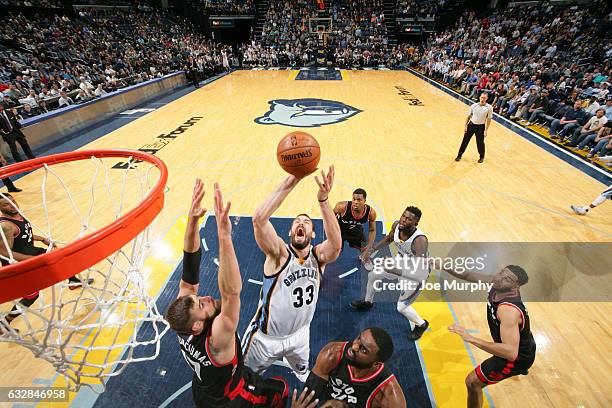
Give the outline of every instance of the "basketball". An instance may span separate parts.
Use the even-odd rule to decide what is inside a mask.
[[[316,139],[311,135],[305,132],[300,131],[296,131],[288,134],[280,141],[277,147],[277,159],[281,167],[287,172],[299,178],[301,178],[315,171],[320,159],[320,147]]]

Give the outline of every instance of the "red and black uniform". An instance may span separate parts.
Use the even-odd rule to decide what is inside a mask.
[[[534,362],[536,351],[536,344],[530,329],[530,325],[529,316],[518,292],[498,300],[494,300],[496,291],[493,288],[489,293],[487,311],[487,317],[491,335],[495,343],[501,343],[500,322],[497,317],[497,310],[500,305],[504,305],[512,307],[519,311],[521,315],[521,320],[519,328],[520,332],[520,337],[518,355],[517,359],[513,361],[508,360],[500,357],[494,356],[482,362],[476,369],[476,373],[481,382],[488,384],[494,384],[505,379],[519,374],[526,375],[528,370]]]
[[[368,408],[372,406],[372,402],[380,390],[395,378],[395,377],[383,363],[379,369],[368,377],[362,378],[355,378],[352,372],[352,366],[349,365],[346,356],[350,343],[346,342],[344,345],[336,368],[330,372],[329,376],[328,385],[329,398],[344,401],[352,408]]]
[[[371,209],[369,205],[365,204],[364,211],[360,214],[356,214],[353,212],[352,201],[347,201],[343,214],[337,214],[339,224],[341,231],[342,240],[348,242],[350,246],[361,250],[365,248],[366,241],[364,233],[363,224],[368,222]]]
[[[17,252],[26,255],[40,255],[46,253],[45,249],[34,246],[33,232],[30,223],[19,215],[14,218],[4,216],[0,216],[0,223],[9,222],[15,226],[15,233],[13,237],[13,245],[11,249],[12,252]],[[40,293],[37,291],[23,298],[29,300],[35,300]],[[3,266],[9,265],[9,262],[4,259],[0,259]],[[0,245],[4,245],[4,243],[0,243]]]
[[[224,365],[216,363],[209,350],[209,343],[211,334],[212,324],[199,335],[177,335],[181,351],[188,364],[193,371],[192,390],[194,401],[197,407],[213,407],[218,408],[250,407],[254,406],[279,408],[284,407],[288,392],[288,387],[285,381],[279,377],[264,379],[244,365],[242,353],[240,347],[240,340],[236,333],[235,348],[235,355],[231,362]]]

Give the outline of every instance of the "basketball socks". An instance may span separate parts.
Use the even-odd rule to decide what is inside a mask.
[[[600,205],[606,201],[606,197],[603,195],[601,195],[595,199],[590,205],[590,208],[593,208],[599,205]],[[587,210],[588,212],[588,209]]]
[[[425,324],[425,320],[421,318],[415,309],[411,306],[407,306],[402,303],[398,302],[397,309],[402,315],[412,322],[417,326],[421,326]]]

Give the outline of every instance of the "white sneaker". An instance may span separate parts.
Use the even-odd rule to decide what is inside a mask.
[[[570,207],[573,211],[575,213],[579,215],[586,215],[587,213],[587,212],[586,208],[581,206],[571,205]]]

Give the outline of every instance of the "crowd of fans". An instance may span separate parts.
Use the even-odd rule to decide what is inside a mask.
[[[413,17],[432,17],[436,15],[438,11],[444,9],[449,0],[397,0],[396,17],[400,18]]]
[[[77,17],[72,19],[65,16],[27,18],[20,14],[8,14],[0,20],[0,53],[0,91],[3,97],[1,103],[6,109],[18,107],[24,119],[57,108],[87,101],[124,87],[140,83],[184,68],[201,78],[230,68],[227,48],[213,42],[197,32],[190,23],[162,12],[150,13],[143,8],[104,10],[97,9],[80,10]]]
[[[336,1],[328,3],[328,8],[325,13],[319,13],[315,0],[300,0],[296,2],[286,1],[277,3],[271,3],[267,13],[260,43],[248,45],[243,50],[246,66],[290,66],[307,65],[314,62],[317,56],[317,50],[323,49],[326,54],[326,60],[341,67],[371,67],[380,65],[397,56],[397,50],[387,50],[388,41],[384,13],[384,4],[382,0],[366,0]],[[317,33],[317,26],[324,26],[323,33]]]
[[[47,8],[62,8],[63,6],[60,0],[0,0],[0,6],[30,7]]]
[[[612,147],[610,130],[612,126],[607,120],[612,118],[612,44],[610,37],[612,14],[604,1],[597,1],[586,5],[558,7],[545,3],[536,6],[511,8],[480,20],[473,13],[465,14],[455,27],[437,36],[422,54],[416,56],[416,62],[426,74],[454,88],[475,101],[482,92],[488,94],[495,111],[527,126],[538,124],[547,127],[550,135],[571,147],[588,150],[590,158],[597,154],[606,155]]]
[[[210,15],[246,15],[255,13],[255,7],[254,0],[200,0],[201,3],[206,13]]]

